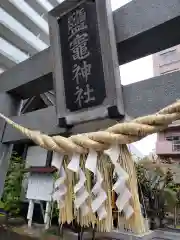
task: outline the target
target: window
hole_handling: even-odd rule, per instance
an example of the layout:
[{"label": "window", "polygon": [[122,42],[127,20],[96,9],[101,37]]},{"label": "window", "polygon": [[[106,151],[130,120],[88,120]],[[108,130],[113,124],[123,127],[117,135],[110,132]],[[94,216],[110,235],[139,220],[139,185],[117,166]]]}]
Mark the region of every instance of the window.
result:
[{"label": "window", "polygon": [[167,49],[160,52],[160,55],[165,56],[167,56],[171,54],[176,52],[177,50],[177,46],[173,47]]},{"label": "window", "polygon": [[180,136],[167,136],[166,139],[168,141],[180,141]]},{"label": "window", "polygon": [[168,49],[170,50],[160,53],[161,58],[164,60],[170,59],[168,60],[172,59],[172,56],[175,56],[176,52],[176,49]]},{"label": "window", "polygon": [[172,149],[173,151],[178,152],[180,151],[180,140],[174,140],[173,142]]},{"label": "window", "polygon": [[172,151],[176,152],[180,152],[180,136],[168,136],[165,138],[167,141],[171,141],[172,143]]},{"label": "window", "polygon": [[162,53],[160,53],[160,66],[170,64],[173,62],[179,61],[180,59],[180,55],[178,53],[176,48],[174,49],[172,49]]},{"label": "window", "polygon": [[167,137],[166,138],[167,141],[172,141],[173,139],[173,137],[171,136],[169,136]]},{"label": "window", "polygon": [[160,75],[163,75],[175,72],[175,71],[179,71],[179,69],[177,68],[173,68],[175,69],[168,70],[160,73]]}]

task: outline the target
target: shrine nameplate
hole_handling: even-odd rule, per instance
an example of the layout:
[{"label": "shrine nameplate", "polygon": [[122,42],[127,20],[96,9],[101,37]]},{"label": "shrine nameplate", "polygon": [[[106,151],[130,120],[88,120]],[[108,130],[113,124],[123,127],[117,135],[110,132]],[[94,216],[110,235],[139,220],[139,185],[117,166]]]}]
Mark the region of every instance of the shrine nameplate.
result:
[{"label": "shrine nameplate", "polygon": [[[108,117],[110,108],[117,107],[117,111],[118,113],[117,94],[117,89],[121,91],[121,86],[116,87],[118,77],[120,86],[120,78],[117,74],[118,63],[117,62],[116,49],[112,51],[112,45],[116,48],[115,40],[114,43],[109,35],[115,33],[110,31],[108,9],[109,5],[107,4],[108,0],[94,0],[74,1],[66,0],[55,9],[49,13],[49,19],[52,54],[54,65],[54,86],[56,93],[56,106],[58,119],[65,119],[66,122],[80,122],[87,121],[92,119]],[[121,105],[119,114],[123,116],[123,108]]]},{"label": "shrine nameplate", "polygon": [[68,108],[71,112],[95,106],[102,104],[106,96],[106,92],[104,79],[103,66],[101,54],[100,42],[98,30],[98,25],[96,13],[96,6],[95,2],[90,2],[79,5],[78,7],[71,11],[59,20],[59,25],[61,42],[62,62],[63,67],[64,83],[66,102],[67,110]]}]

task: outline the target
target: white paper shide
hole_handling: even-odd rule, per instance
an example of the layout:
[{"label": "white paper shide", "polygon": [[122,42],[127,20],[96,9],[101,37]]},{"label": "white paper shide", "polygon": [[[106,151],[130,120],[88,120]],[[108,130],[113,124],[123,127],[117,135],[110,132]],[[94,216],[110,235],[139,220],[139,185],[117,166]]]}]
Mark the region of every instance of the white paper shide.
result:
[{"label": "white paper shide", "polygon": [[73,155],[70,162],[68,166],[68,169],[76,173],[78,173],[79,179],[78,183],[75,185],[74,190],[75,198],[74,203],[77,210],[80,208],[84,217],[86,215],[88,214],[90,209],[89,208],[86,202],[87,198],[89,197],[89,193],[87,191],[85,187],[86,178],[84,173],[80,167],[80,155],[78,154],[73,154]]},{"label": "white paper shide", "polygon": [[109,149],[103,152],[109,156],[113,164],[114,164],[116,173],[118,177],[118,179],[115,184],[114,183],[113,189],[118,195],[117,202],[116,200],[116,205],[118,209],[120,212],[123,211],[125,215],[126,219],[129,219],[135,211],[133,209],[129,202],[132,196],[131,192],[129,190],[126,185],[126,181],[128,180],[129,176],[125,170],[120,166],[120,163],[118,163],[118,159],[120,154],[120,149],[118,145],[114,145]]},{"label": "white paper shide", "polygon": [[[115,145],[109,149],[104,151],[104,154],[108,155],[115,167],[115,172],[118,177],[117,181],[113,186],[112,190],[116,192],[118,196],[116,202],[117,207],[119,212],[124,212],[126,219],[130,218],[134,212],[134,210],[130,203],[130,199],[133,197],[131,193],[126,185],[126,183],[129,177],[128,173],[123,169],[118,161],[120,154],[120,150],[119,146]],[[93,213],[97,213],[100,221],[107,217],[107,212],[105,206],[105,202],[107,198],[107,194],[104,190],[102,186],[103,181],[103,177],[99,170],[97,165],[98,153],[92,149],[90,149],[86,160],[85,167],[87,169],[93,173],[95,183],[91,191],[91,193],[94,198],[91,204],[91,208]],[[86,178],[85,174],[80,166],[80,154],[74,153],[72,156],[67,168],[71,171],[77,174],[78,178],[78,183],[74,186],[74,190],[75,198],[74,203],[76,210],[81,209],[83,216],[87,215],[90,211],[86,201],[90,195],[87,191],[85,186]],[[66,174],[62,164],[63,162],[63,156],[57,153],[54,153],[53,158],[52,165],[56,167],[59,171],[59,177],[55,183],[55,190],[53,194],[53,199],[58,202],[60,207],[63,207],[65,202],[65,196],[67,191],[67,187],[65,186],[64,182],[66,178]]]},{"label": "white paper shide", "polygon": [[59,170],[58,175],[59,173],[59,177],[55,182],[54,187],[53,200],[58,202],[59,209],[60,207],[61,209],[64,205],[65,201],[65,197],[67,190],[67,188],[64,182],[66,178],[66,174],[63,165],[62,166],[64,156],[54,152],[53,154],[52,165],[52,166],[56,167]]},{"label": "white paper shide", "polygon": [[92,202],[91,206],[92,208],[93,213],[97,212],[99,219],[100,220],[104,219],[107,215],[107,213],[104,204],[107,198],[107,195],[105,191],[103,190],[102,185],[103,179],[101,174],[97,168],[97,152],[93,151],[95,150],[90,150],[87,158],[85,168],[94,173],[94,178],[96,182],[92,190],[92,192],[96,197]]}]

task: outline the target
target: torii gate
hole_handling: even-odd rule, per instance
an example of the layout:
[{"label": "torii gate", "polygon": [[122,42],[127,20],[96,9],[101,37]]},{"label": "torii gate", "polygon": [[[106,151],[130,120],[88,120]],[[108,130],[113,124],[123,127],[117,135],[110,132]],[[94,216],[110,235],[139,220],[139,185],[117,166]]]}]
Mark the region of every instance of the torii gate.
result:
[{"label": "torii gate", "polygon": [[[68,75],[62,73],[64,61],[70,64],[68,58],[63,50],[66,46],[66,39],[63,39],[63,35],[58,28],[57,24],[62,24],[61,29],[67,30],[63,24],[58,22],[59,18],[64,20],[70,9],[87,3],[93,5],[92,9],[86,11],[92,17],[92,11],[96,10],[96,19],[89,18],[97,27],[97,36],[100,35],[99,45],[95,46],[104,50],[103,63],[99,59],[98,66],[102,65],[103,73],[105,74],[106,90],[117,85],[117,56],[119,65],[125,63],[170,47],[179,44],[179,33],[178,31],[180,11],[180,4],[178,0],[171,1],[165,0],[161,3],[157,3],[157,1],[141,0],[134,1],[115,11],[112,18],[108,0],[106,1],[71,1],[67,0],[49,13],[49,21],[51,36],[51,47],[23,62],[6,72],[0,76],[0,100],[0,111],[16,122],[31,129],[37,129],[50,135],[61,134],[66,134],[68,130],[71,134],[85,132],[94,131],[100,128],[104,128],[111,124],[115,123],[116,119],[126,116],[132,118],[152,113],[175,101],[179,96],[180,85],[178,81],[180,76],[178,72],[154,78],[122,87],[119,80],[118,85],[118,97],[116,97],[116,102],[113,106],[113,91],[109,91],[107,105],[112,107],[105,114],[103,109],[98,108],[94,113],[87,116],[83,108],[83,114],[79,114],[74,117],[67,110],[67,103],[61,101],[62,94],[62,83],[59,79],[69,79]],[[28,139],[1,120],[1,147],[0,190],[2,194],[4,180],[8,165],[7,160],[11,154],[12,144],[22,141],[26,141]],[[21,100],[43,93],[50,90],[56,90],[56,106],[51,106],[47,108],[22,115],[20,115],[21,104]],[[72,112],[81,110],[81,106],[75,107],[69,103],[68,108]],[[80,118],[86,123],[71,126],[79,122]],[[103,99],[100,99],[96,106],[101,105]],[[100,56],[95,53],[94,62]],[[90,43],[90,49],[93,49],[94,42]],[[100,80],[102,72],[99,70],[98,76]],[[88,109],[95,106],[91,105],[87,105]],[[89,121],[96,119],[96,124]],[[102,120],[97,119],[101,116],[103,116]],[[52,72],[54,75],[54,83],[53,81]],[[59,53],[60,47],[62,56]],[[113,30],[115,25],[115,35]],[[69,131],[69,124],[71,127]]]}]

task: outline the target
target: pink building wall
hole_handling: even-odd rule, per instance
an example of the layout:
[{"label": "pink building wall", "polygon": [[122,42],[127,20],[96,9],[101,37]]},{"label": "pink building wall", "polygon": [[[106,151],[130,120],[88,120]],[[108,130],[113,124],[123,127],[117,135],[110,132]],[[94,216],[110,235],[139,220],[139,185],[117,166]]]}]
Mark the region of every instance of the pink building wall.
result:
[{"label": "pink building wall", "polygon": [[175,157],[179,156],[180,159],[180,151],[173,151],[173,142],[171,141],[166,140],[166,137],[176,136],[180,136],[180,125],[179,127],[171,128],[170,128],[167,130],[158,134],[157,138],[156,147],[156,154],[158,155],[162,155],[166,156]]}]

